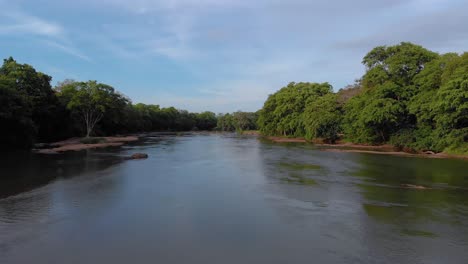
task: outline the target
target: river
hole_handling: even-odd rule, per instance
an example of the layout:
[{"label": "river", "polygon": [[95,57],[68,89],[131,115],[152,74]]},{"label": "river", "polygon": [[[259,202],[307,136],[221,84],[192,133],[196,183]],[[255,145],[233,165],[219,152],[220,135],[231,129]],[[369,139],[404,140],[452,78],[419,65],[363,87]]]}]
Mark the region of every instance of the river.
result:
[{"label": "river", "polygon": [[[2,153],[0,159],[0,264],[19,263],[228,263],[425,263],[468,263],[468,164],[467,160],[421,158],[353,153],[326,152],[307,144],[277,144],[260,140],[255,137],[230,134],[188,134],[184,135],[153,135],[122,147],[92,150],[54,155],[43,155],[19,152]],[[143,160],[123,160],[125,156],[136,152],[147,152],[150,158]],[[425,186],[418,190],[412,186]]]}]

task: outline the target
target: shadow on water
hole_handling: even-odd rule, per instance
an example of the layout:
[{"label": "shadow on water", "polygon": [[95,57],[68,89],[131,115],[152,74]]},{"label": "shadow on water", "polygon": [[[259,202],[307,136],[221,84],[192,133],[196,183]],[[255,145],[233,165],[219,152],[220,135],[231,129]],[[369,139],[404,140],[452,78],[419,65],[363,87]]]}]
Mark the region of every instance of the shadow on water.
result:
[{"label": "shadow on water", "polygon": [[72,151],[59,154],[39,154],[28,151],[22,151],[0,152],[0,166],[1,170],[0,181],[0,199],[38,188],[47,184],[57,179],[65,179],[81,175],[90,172],[101,171],[125,161],[125,156],[130,152],[144,151],[146,149],[153,148],[162,142],[165,145],[163,149],[175,143],[174,140],[170,135],[162,134],[155,134],[147,137],[140,141],[125,145],[121,147],[113,147],[102,149],[93,149],[80,151],[76,152]]},{"label": "shadow on water", "polygon": [[29,152],[13,152],[0,154],[0,167],[2,170],[2,174],[0,178],[0,198],[2,198],[31,190],[44,185],[58,178],[68,178],[91,171],[97,171],[105,169],[111,166],[122,162],[122,157],[111,155],[103,155],[93,150],[74,152],[52,155],[37,154]]}]

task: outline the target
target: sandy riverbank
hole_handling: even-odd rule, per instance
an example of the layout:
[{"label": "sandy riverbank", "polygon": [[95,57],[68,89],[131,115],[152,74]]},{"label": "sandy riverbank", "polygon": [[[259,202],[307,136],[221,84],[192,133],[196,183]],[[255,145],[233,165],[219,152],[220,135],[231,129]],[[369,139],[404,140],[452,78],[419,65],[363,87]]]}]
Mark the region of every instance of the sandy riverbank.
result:
[{"label": "sandy riverbank", "polygon": [[89,149],[120,146],[126,143],[136,141],[140,138],[133,136],[125,136],[123,137],[100,137],[100,142],[91,144],[82,143],[81,140],[84,138],[73,138],[53,143],[46,145],[50,148],[34,149],[35,153],[48,154],[55,154],[68,151],[77,151]]}]

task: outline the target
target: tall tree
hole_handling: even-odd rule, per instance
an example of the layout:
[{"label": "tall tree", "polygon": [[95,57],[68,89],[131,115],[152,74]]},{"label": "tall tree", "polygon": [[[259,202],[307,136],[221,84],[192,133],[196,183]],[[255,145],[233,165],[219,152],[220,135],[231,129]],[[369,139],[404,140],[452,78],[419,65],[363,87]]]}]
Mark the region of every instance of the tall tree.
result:
[{"label": "tall tree", "polygon": [[[29,129],[27,133],[32,133],[29,137],[33,140],[51,140],[55,139],[54,134],[60,129],[58,117],[61,109],[58,101],[50,85],[51,77],[43,73],[36,71],[31,65],[18,63],[11,57],[4,60],[3,64],[0,68],[0,75],[3,80],[2,86],[9,89],[3,91],[11,96],[15,95],[17,99],[21,97],[27,106],[26,112],[30,113],[30,118],[35,129]],[[18,102],[18,100],[12,100]]]},{"label": "tall tree", "polygon": [[318,98],[307,105],[303,114],[303,120],[306,134],[305,135],[307,139],[320,138],[329,143],[334,143],[339,137],[341,130],[341,126],[343,111],[338,99],[338,94],[330,93]]},{"label": "tall tree", "polygon": [[307,104],[319,97],[332,92],[332,86],[327,83],[296,83],[292,82],[275,93],[269,96],[263,107],[258,119],[258,124],[262,133],[270,135],[297,136],[304,136],[305,132],[304,126],[302,120],[302,114]]},{"label": "tall tree", "polygon": [[416,119],[408,110],[408,103],[419,90],[414,80],[425,67],[425,65],[438,58],[439,55],[420,46],[410,43],[404,42],[397,45],[388,47],[384,46],[377,47],[372,50],[364,57],[363,62],[367,69],[366,74],[362,77],[363,92],[349,100],[346,106],[346,113],[344,125],[345,134],[351,141],[362,142],[382,143],[388,141],[395,133],[416,127]]},{"label": "tall tree", "polygon": [[98,83],[95,81],[89,81],[87,82],[71,82],[61,87],[60,96],[64,97],[67,102],[66,105],[69,110],[81,117],[85,125],[86,137],[89,137],[93,132],[98,122],[102,120],[106,112],[115,109],[116,103],[118,103],[122,96],[116,93],[113,87],[105,84]]}]

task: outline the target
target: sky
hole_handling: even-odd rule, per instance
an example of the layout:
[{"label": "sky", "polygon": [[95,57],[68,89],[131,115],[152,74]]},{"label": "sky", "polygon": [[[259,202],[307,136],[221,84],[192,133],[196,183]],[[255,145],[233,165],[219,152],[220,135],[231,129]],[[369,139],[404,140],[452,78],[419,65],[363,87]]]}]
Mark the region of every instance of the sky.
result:
[{"label": "sky", "polygon": [[440,53],[468,51],[468,0],[286,0],[131,0],[0,0],[0,58],[12,56],[19,62],[33,65],[36,69],[53,76],[52,85],[67,78],[81,81],[94,80],[111,85],[137,103],[157,104],[195,111],[231,112],[239,110],[255,111],[261,108],[268,95],[291,82],[330,82],[336,91],[361,77],[365,70],[361,62],[366,53],[376,46],[397,44],[403,41],[410,41]]}]

